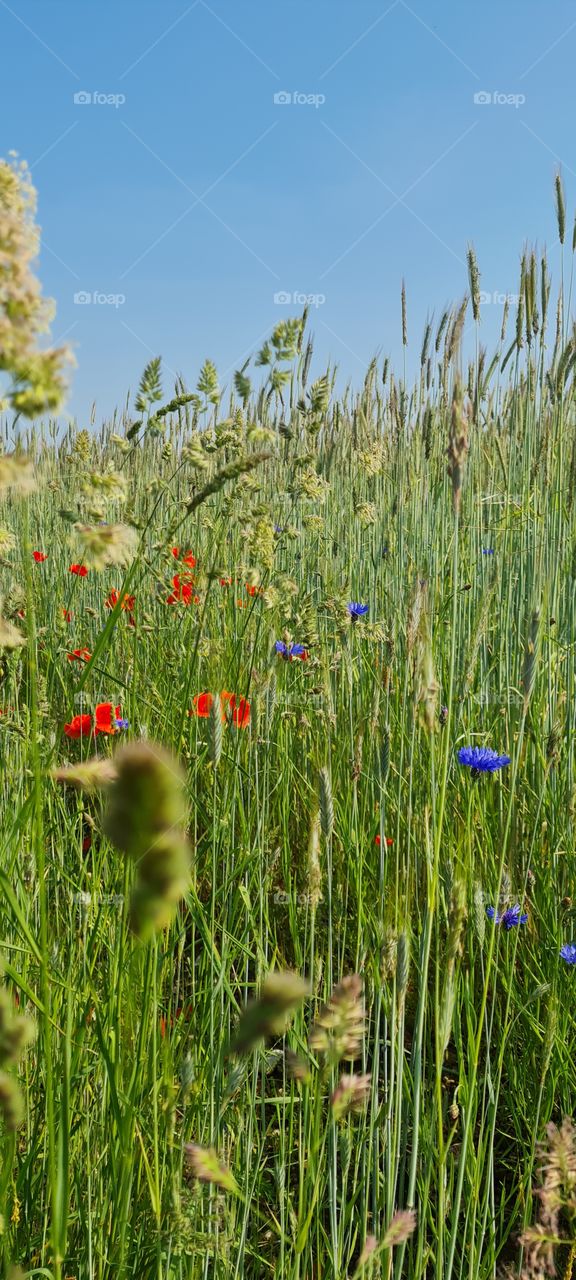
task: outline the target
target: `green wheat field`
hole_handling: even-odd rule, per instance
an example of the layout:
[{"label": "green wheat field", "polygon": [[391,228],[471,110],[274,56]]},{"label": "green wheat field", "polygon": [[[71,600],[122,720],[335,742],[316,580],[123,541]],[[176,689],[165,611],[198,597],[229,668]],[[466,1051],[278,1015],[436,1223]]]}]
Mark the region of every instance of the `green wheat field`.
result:
[{"label": "green wheat field", "polygon": [[[560,179],[555,186],[560,244],[553,265],[525,250],[516,301],[503,309],[501,339],[493,353],[482,347],[479,271],[471,248],[467,296],[426,328],[414,383],[375,358],[361,388],[346,388],[337,368],[317,369],[306,315],[285,320],[224,389],[211,361],[173,386],[153,359],[127,409],[103,424],[57,425],[62,354],[36,345],[40,316],[31,265],[35,249],[33,199],[23,170],[2,161],[0,181],[0,366],[8,376],[0,455],[0,782],[2,801],[0,876],[0,1247],[3,1275],[97,1280],[273,1277],[279,1280],[475,1280],[493,1276],[570,1277],[576,1257],[575,1001],[576,637],[576,340],[571,321],[572,247]],[[491,772],[458,760],[464,748],[491,748],[502,766]],[[415,342],[404,293],[397,306],[404,344]]]}]

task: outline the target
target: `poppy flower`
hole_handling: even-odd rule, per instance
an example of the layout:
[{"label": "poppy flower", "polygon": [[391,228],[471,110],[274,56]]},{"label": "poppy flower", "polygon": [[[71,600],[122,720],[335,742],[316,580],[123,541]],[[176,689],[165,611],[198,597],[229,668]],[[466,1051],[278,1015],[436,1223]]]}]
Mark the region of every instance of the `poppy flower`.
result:
[{"label": "poppy flower", "polygon": [[[104,603],[106,608],[113,609],[117,604],[120,599],[120,593],[113,587],[109,593]],[[133,612],[135,605],[135,595],[125,594],[122,600],[121,607],[121,611]]]},{"label": "poppy flower", "polygon": [[71,622],[73,616],[71,611],[64,608],[62,608],[61,613],[63,620],[67,622]]},{"label": "poppy flower", "polygon": [[118,731],[117,720],[120,718],[121,712],[120,706],[114,707],[111,702],[105,702],[97,705],[95,709],[95,725],[94,729],[95,735],[99,733],[114,734]]},{"label": "poppy flower", "polygon": [[195,567],[197,562],[192,552],[188,551],[181,555],[180,549],[177,547],[172,547],[172,554],[176,560],[182,558],[182,562],[190,567]]},{"label": "poppy flower", "polygon": [[80,648],[66,654],[69,661],[90,661],[91,655],[87,648]]},{"label": "poppy flower", "polygon": [[219,580],[219,584],[223,587],[230,587],[232,584],[232,578],[226,577],[221,577]]},{"label": "poppy flower", "polygon": [[291,661],[295,658],[299,658],[302,662],[308,659],[308,652],[304,646],[300,644],[292,644],[288,645],[281,641],[275,641],[275,651],[285,660]]},{"label": "poppy flower", "polygon": [[35,550],[32,554],[34,559],[36,563],[42,563],[48,558],[48,554]]},{"label": "poppy flower", "polygon": [[198,604],[200,600],[199,596],[193,592],[193,579],[190,574],[183,577],[177,574],[172,578],[173,592],[167,597],[166,604],[182,603],[187,606],[191,603]]},{"label": "poppy flower", "polygon": [[64,726],[64,732],[66,736],[72,739],[78,739],[82,737],[89,736],[92,726],[92,717],[88,714],[76,714],[70,722]]},{"label": "poppy flower", "polygon": [[247,593],[252,597],[263,594],[261,588],[245,583]]},{"label": "poppy flower", "polygon": [[73,564],[69,567],[69,571],[73,574],[80,577],[84,577],[88,575],[88,570],[86,566],[82,564]]},{"label": "poppy flower", "polygon": [[91,834],[88,834],[83,837],[82,844],[82,851],[87,852],[91,848],[92,842],[92,838]]},{"label": "poppy flower", "polygon": [[[375,844],[380,847],[381,844],[381,837],[379,833],[375,837]],[[385,838],[385,843],[388,847],[392,846],[394,842],[392,838]]]},{"label": "poppy flower", "polygon": [[195,696],[193,700],[193,711],[188,714],[192,715],[196,715],[201,718],[206,718],[209,716],[213,701],[213,695],[210,693],[202,693]]},{"label": "poppy flower", "polygon": [[[250,722],[250,704],[246,699],[242,698],[237,701],[235,695],[227,691],[223,691],[220,695],[221,711],[221,719],[225,724],[229,715],[234,726],[238,728],[245,728]],[[201,693],[193,698],[193,709],[189,712],[189,716],[196,716],[200,718],[208,718],[213,704],[213,697],[211,693]]]}]

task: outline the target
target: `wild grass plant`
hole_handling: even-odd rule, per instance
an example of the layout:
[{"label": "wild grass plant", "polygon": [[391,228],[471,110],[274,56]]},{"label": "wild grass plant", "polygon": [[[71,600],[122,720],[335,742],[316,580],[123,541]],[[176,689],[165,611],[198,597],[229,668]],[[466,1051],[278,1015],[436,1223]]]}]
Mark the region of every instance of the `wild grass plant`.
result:
[{"label": "wild grass plant", "polygon": [[[229,389],[207,360],[192,391],[182,381],[165,394],[159,360],[145,369],[134,409],[91,432],[6,414],[0,459],[2,611],[0,686],[0,918],[4,969],[0,1005],[2,1266],[57,1278],[120,1277],[437,1278],[570,1274],[576,1249],[574,1229],[576,1037],[570,944],[576,939],[573,898],[575,854],[576,430],[568,248],[554,311],[547,263],[524,253],[516,316],[507,314],[492,358],[480,345],[479,268],[469,251],[469,296],[426,330],[414,387],[374,360],[359,391],[338,391],[334,367],[315,377],[305,315],[282,323]],[[509,762],[492,773],[459,762],[460,750],[489,747]],[[477,335],[469,368],[463,358],[465,324]],[[562,186],[558,227],[565,240]],[[410,337],[403,291],[403,339]]]}]

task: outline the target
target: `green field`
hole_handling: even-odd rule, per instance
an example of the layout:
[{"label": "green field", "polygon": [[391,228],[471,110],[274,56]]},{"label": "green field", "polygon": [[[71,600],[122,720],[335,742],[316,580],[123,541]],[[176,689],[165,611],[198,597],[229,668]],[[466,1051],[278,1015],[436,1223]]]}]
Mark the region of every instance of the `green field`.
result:
[{"label": "green field", "polygon": [[[574,969],[559,952],[576,938],[573,898],[575,860],[576,430],[570,246],[565,245],[563,289],[528,251],[523,260],[519,296],[493,354],[482,349],[477,268],[470,254],[470,296],[427,329],[414,385],[375,359],[360,389],[344,389],[340,372],[317,370],[305,316],[286,321],[224,391],[209,360],[189,384],[167,385],[157,361],[147,366],[132,412],[91,431],[5,413],[0,457],[1,656],[0,667],[0,916],[5,993],[0,1007],[1,1253],[5,1274],[94,1278],[276,1277],[281,1280],[427,1276],[442,1280],[513,1275],[571,1274],[576,1248],[576,1138],[562,1120],[575,1111]],[[510,759],[499,771],[476,773],[457,759],[464,747],[488,747]],[[78,788],[78,764],[96,758],[101,763]]]}]

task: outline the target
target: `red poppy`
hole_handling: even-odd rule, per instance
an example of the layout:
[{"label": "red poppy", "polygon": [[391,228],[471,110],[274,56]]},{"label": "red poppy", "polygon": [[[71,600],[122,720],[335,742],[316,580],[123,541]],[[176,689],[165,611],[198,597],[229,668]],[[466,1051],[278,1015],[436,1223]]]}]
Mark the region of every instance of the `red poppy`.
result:
[{"label": "red poppy", "polygon": [[[120,593],[113,587],[109,593],[104,603],[106,608],[113,609],[117,604],[120,599]],[[122,600],[121,607],[121,611],[133,612],[135,605],[135,595],[125,594]]]},{"label": "red poppy", "polygon": [[82,843],[82,851],[86,852],[90,849],[92,842],[92,837],[90,833],[84,836]]},{"label": "red poppy", "polygon": [[119,731],[115,721],[121,717],[121,710],[120,706],[114,707],[111,702],[98,704],[95,708],[95,725],[94,732],[96,736],[99,733],[114,734]]},{"label": "red poppy", "polygon": [[172,547],[172,555],[177,559],[182,559],[182,562],[190,567],[195,567],[197,562],[191,550],[181,555],[180,548],[176,547]]},{"label": "red poppy", "polygon": [[88,575],[88,570],[86,566],[82,564],[72,564],[69,568],[70,572],[80,577],[84,577]]},{"label": "red poppy", "polygon": [[90,661],[91,655],[87,648],[80,648],[66,654],[69,661]]},{"label": "red poppy", "polygon": [[90,734],[92,726],[92,717],[88,714],[79,714],[73,717],[72,721],[64,726],[64,732],[66,736],[73,739],[77,739]]},{"label": "red poppy", "polygon": [[[392,838],[385,838],[385,844],[388,846],[392,846],[394,842]],[[376,845],[381,846],[381,839],[380,834],[376,834],[375,841]]]},{"label": "red poppy", "polygon": [[[237,703],[236,695],[227,691],[223,691],[220,695],[222,722],[226,723],[229,715],[234,726],[238,728],[246,728],[250,722],[250,703],[242,697]],[[213,697],[211,693],[201,693],[193,698],[193,709],[187,714],[203,718],[209,717],[213,702]]]},{"label": "red poppy", "polygon": [[229,699],[229,706],[232,712],[232,721],[236,728],[244,728],[248,726],[250,722],[250,704],[246,699],[242,698],[236,704],[236,699],[235,695],[231,695]]},{"label": "red poppy", "polygon": [[200,600],[199,596],[193,592],[193,579],[192,575],[186,575],[182,576],[177,574],[172,578],[172,584],[175,590],[167,597],[166,604],[182,603],[188,605],[191,603],[198,604]]},{"label": "red poppy", "polygon": [[209,716],[213,701],[213,697],[211,693],[202,693],[195,696],[193,700],[193,710],[189,712],[189,715],[197,715],[198,717],[205,718]]},{"label": "red poppy", "polygon": [[176,1022],[183,1016],[190,1018],[192,1014],[192,1004],[185,1009],[181,1006],[178,1006],[173,1017],[168,1020],[164,1015],[161,1015],[160,1020],[160,1029],[161,1037],[165,1038],[167,1028],[173,1029]]},{"label": "red poppy", "polygon": [[261,589],[255,586],[248,584],[244,584],[246,585],[246,589],[249,595],[253,597],[257,594],[262,594]]},{"label": "red poppy", "polygon": [[72,620],[72,612],[62,607],[61,612],[64,621],[69,622]]},{"label": "red poppy", "polygon": [[36,563],[41,563],[45,561],[48,557],[47,553],[45,553],[35,550],[32,554],[34,559]]},{"label": "red poppy", "polygon": [[223,587],[230,587],[232,584],[232,578],[226,577],[221,577],[219,580],[220,585]]}]

